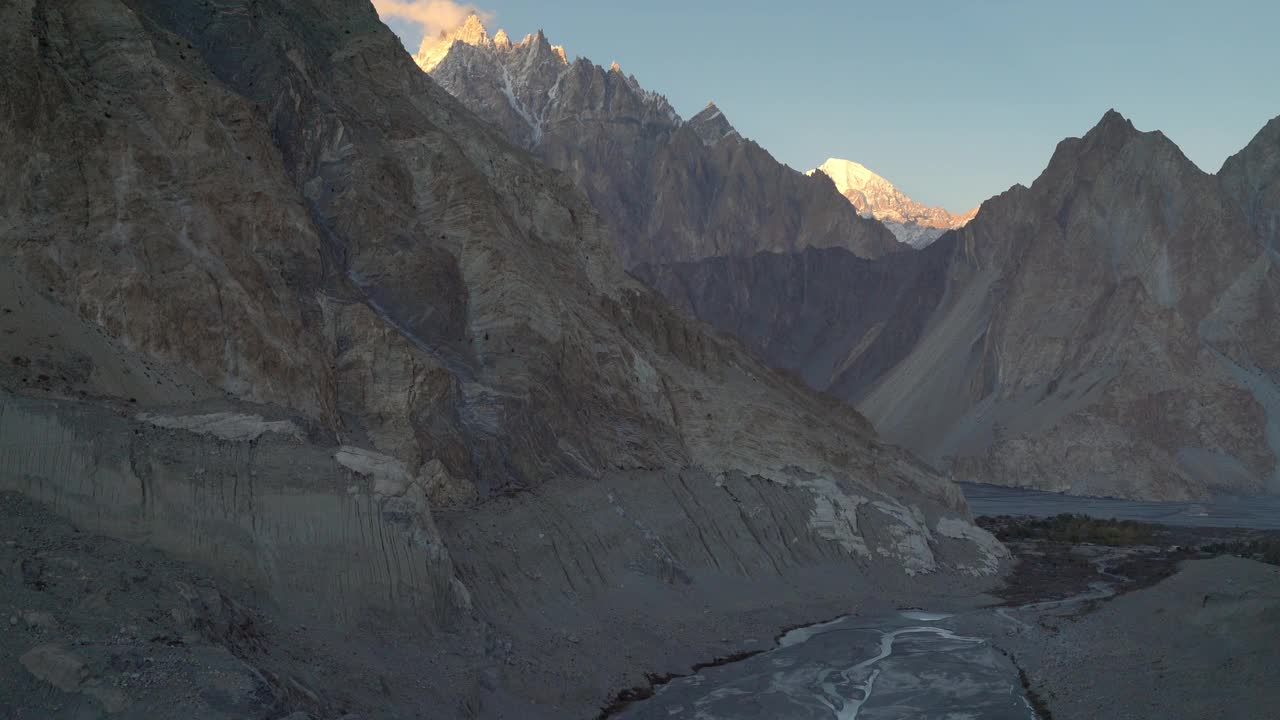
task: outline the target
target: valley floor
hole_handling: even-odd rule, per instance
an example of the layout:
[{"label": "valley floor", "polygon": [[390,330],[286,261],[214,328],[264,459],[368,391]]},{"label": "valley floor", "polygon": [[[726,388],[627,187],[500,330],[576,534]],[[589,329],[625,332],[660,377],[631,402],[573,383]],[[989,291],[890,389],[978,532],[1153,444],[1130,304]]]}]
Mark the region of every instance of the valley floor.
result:
[{"label": "valley floor", "polygon": [[[674,615],[688,616],[687,637],[622,641],[565,628],[563,644],[578,651],[534,650],[539,631],[494,627],[488,631],[500,647],[470,659],[485,662],[505,654],[508,668],[481,671],[479,694],[461,705],[438,685],[463,670],[440,657],[451,652],[446,642],[429,647],[408,627],[400,642],[384,634],[359,641],[316,627],[265,600],[250,587],[224,585],[195,568],[133,544],[82,532],[44,507],[13,493],[3,493],[0,504],[0,718],[277,718],[413,717],[434,698],[451,698],[430,717],[592,717],[591,691],[566,692],[561,706],[533,707],[506,687],[512,678],[542,679],[596,688],[612,676],[588,669],[590,658],[626,646],[635,672],[686,674],[698,659],[758,653],[658,687],[655,700],[616,706],[622,717],[674,717],[725,684],[753,682],[789,662],[791,678],[826,678],[824,694],[783,706],[808,708],[793,717],[879,718],[923,700],[914,684],[929,689],[933,716],[942,717],[948,703],[980,691],[993,717],[1024,717],[1034,705],[1041,720],[1082,718],[1263,718],[1280,700],[1280,567],[1233,554],[1268,559],[1280,535],[1271,531],[1187,528],[1065,519],[991,518],[982,521],[1007,542],[1019,560],[996,595],[938,593],[913,599],[895,588],[837,588],[786,607],[789,582],[760,590],[764,596],[697,610],[670,608]],[[774,633],[795,623],[839,616],[847,619],[786,634],[775,651]],[[735,717],[776,717],[763,692]],[[674,643],[685,646],[679,657],[660,655]],[[343,692],[373,683],[382,693]],[[900,612],[914,606],[939,613]]]},{"label": "valley floor", "polygon": [[948,612],[901,609],[893,613],[851,615],[788,633],[772,650],[655,685],[652,699],[615,707],[611,715],[634,720],[653,718],[784,718],[794,720],[982,717],[986,720],[1050,720],[1108,718],[1250,719],[1271,717],[1280,700],[1280,532],[1270,530],[1180,527],[1064,515],[1050,518],[1004,516],[979,519],[1015,551],[1015,568],[989,604]]}]

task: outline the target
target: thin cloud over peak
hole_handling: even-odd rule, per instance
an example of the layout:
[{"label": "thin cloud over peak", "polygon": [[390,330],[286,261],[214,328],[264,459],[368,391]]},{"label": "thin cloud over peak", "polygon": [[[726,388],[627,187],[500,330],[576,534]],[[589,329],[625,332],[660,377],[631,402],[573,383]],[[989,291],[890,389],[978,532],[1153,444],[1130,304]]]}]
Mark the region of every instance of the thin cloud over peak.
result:
[{"label": "thin cloud over peak", "polygon": [[495,14],[480,9],[473,5],[454,2],[450,0],[373,0],[375,8],[383,19],[394,18],[420,24],[423,34],[420,50],[426,50],[439,43],[444,35],[463,26],[469,16],[476,15],[485,23],[491,22]]}]

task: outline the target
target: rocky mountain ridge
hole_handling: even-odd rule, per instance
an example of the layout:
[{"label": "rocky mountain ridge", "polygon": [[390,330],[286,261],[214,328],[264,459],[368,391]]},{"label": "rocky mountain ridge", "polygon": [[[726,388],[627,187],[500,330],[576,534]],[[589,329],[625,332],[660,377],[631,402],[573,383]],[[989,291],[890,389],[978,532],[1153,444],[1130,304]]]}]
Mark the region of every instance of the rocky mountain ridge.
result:
[{"label": "rocky mountain ridge", "polygon": [[863,218],[836,192],[828,179],[807,177],[774,160],[761,146],[741,137],[714,104],[685,123],[662,95],[644,89],[634,76],[626,76],[616,63],[607,70],[581,57],[569,63],[563,50],[551,45],[541,31],[515,44],[495,42],[475,17],[456,33],[443,56],[419,57],[421,67],[477,115],[500,128],[510,141],[567,174],[585,191],[618,242],[626,267],[646,262],[750,255],[763,250],[786,251],[811,247],[844,247],[862,257],[876,257],[905,249],[881,224]]},{"label": "rocky mountain ridge", "polygon": [[1280,493],[1280,349],[1277,345],[1280,290],[1275,240],[1280,123],[1273,121],[1215,176],[1200,171],[1164,134],[1138,131],[1114,110],[1084,137],[1064,140],[1031,188],[1017,186],[985,203],[974,220],[924,251],[875,263],[765,253],[738,265],[710,262],[645,266],[640,275],[699,317],[742,337],[773,364],[798,371],[811,384],[857,405],[888,438],[902,443],[961,479],[1080,493],[1163,499],[1198,497],[1210,492]]},{"label": "rocky mountain ridge", "polygon": [[960,214],[953,214],[942,208],[926,206],[912,199],[890,182],[859,163],[837,158],[830,158],[816,169],[809,171],[810,175],[821,172],[831,178],[840,192],[865,216],[880,220],[902,242],[918,249],[927,246],[947,231],[962,227],[975,217],[979,208]]}]

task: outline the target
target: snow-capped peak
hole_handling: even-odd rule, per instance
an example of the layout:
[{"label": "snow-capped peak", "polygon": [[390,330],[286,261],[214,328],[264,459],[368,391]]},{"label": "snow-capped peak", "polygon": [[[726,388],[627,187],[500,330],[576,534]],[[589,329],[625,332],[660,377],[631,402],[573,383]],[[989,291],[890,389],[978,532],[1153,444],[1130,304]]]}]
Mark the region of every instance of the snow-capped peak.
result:
[{"label": "snow-capped peak", "polygon": [[832,180],[838,191],[848,199],[862,215],[880,220],[902,241],[917,247],[925,247],[947,230],[965,226],[977,213],[978,207],[961,214],[953,214],[942,208],[926,206],[912,199],[887,180],[859,163],[845,159],[831,158],[807,174],[822,172]]},{"label": "snow-capped peak", "polygon": [[890,182],[859,163],[844,159],[830,158],[817,168],[833,180],[839,190],[844,193],[851,189],[860,189],[870,186],[878,186],[896,189]]}]

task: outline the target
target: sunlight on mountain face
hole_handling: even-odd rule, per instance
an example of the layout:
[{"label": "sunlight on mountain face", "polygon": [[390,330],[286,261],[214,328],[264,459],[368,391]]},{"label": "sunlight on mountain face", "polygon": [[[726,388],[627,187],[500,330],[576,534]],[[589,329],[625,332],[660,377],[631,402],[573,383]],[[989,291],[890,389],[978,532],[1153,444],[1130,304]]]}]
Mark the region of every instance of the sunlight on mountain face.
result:
[{"label": "sunlight on mountain face", "polygon": [[[569,64],[564,46],[549,45],[540,29],[538,33],[526,35],[519,43],[513,43],[505,30],[501,29],[491,38],[480,14],[472,12],[457,28],[426,37],[414,59],[424,72],[431,72],[443,62],[457,41],[482,50],[519,51],[536,45],[549,52],[561,67]],[[620,73],[621,69],[614,62],[614,69]]]},{"label": "sunlight on mountain face", "polygon": [[456,3],[451,0],[373,0],[375,8],[383,19],[395,18],[421,24],[423,36],[418,54],[426,54],[437,49],[445,49],[452,43],[454,34],[474,18],[474,22],[487,21],[493,19],[493,13],[479,9],[472,5]]},{"label": "sunlight on mountain face", "polygon": [[976,216],[978,207],[963,213],[952,213],[943,208],[926,206],[909,197],[890,182],[859,163],[837,158],[830,158],[818,168],[807,173],[821,172],[831,178],[839,192],[847,198],[864,217],[872,217],[882,222],[900,241],[918,248],[926,246],[938,238],[947,230],[962,227]]}]

